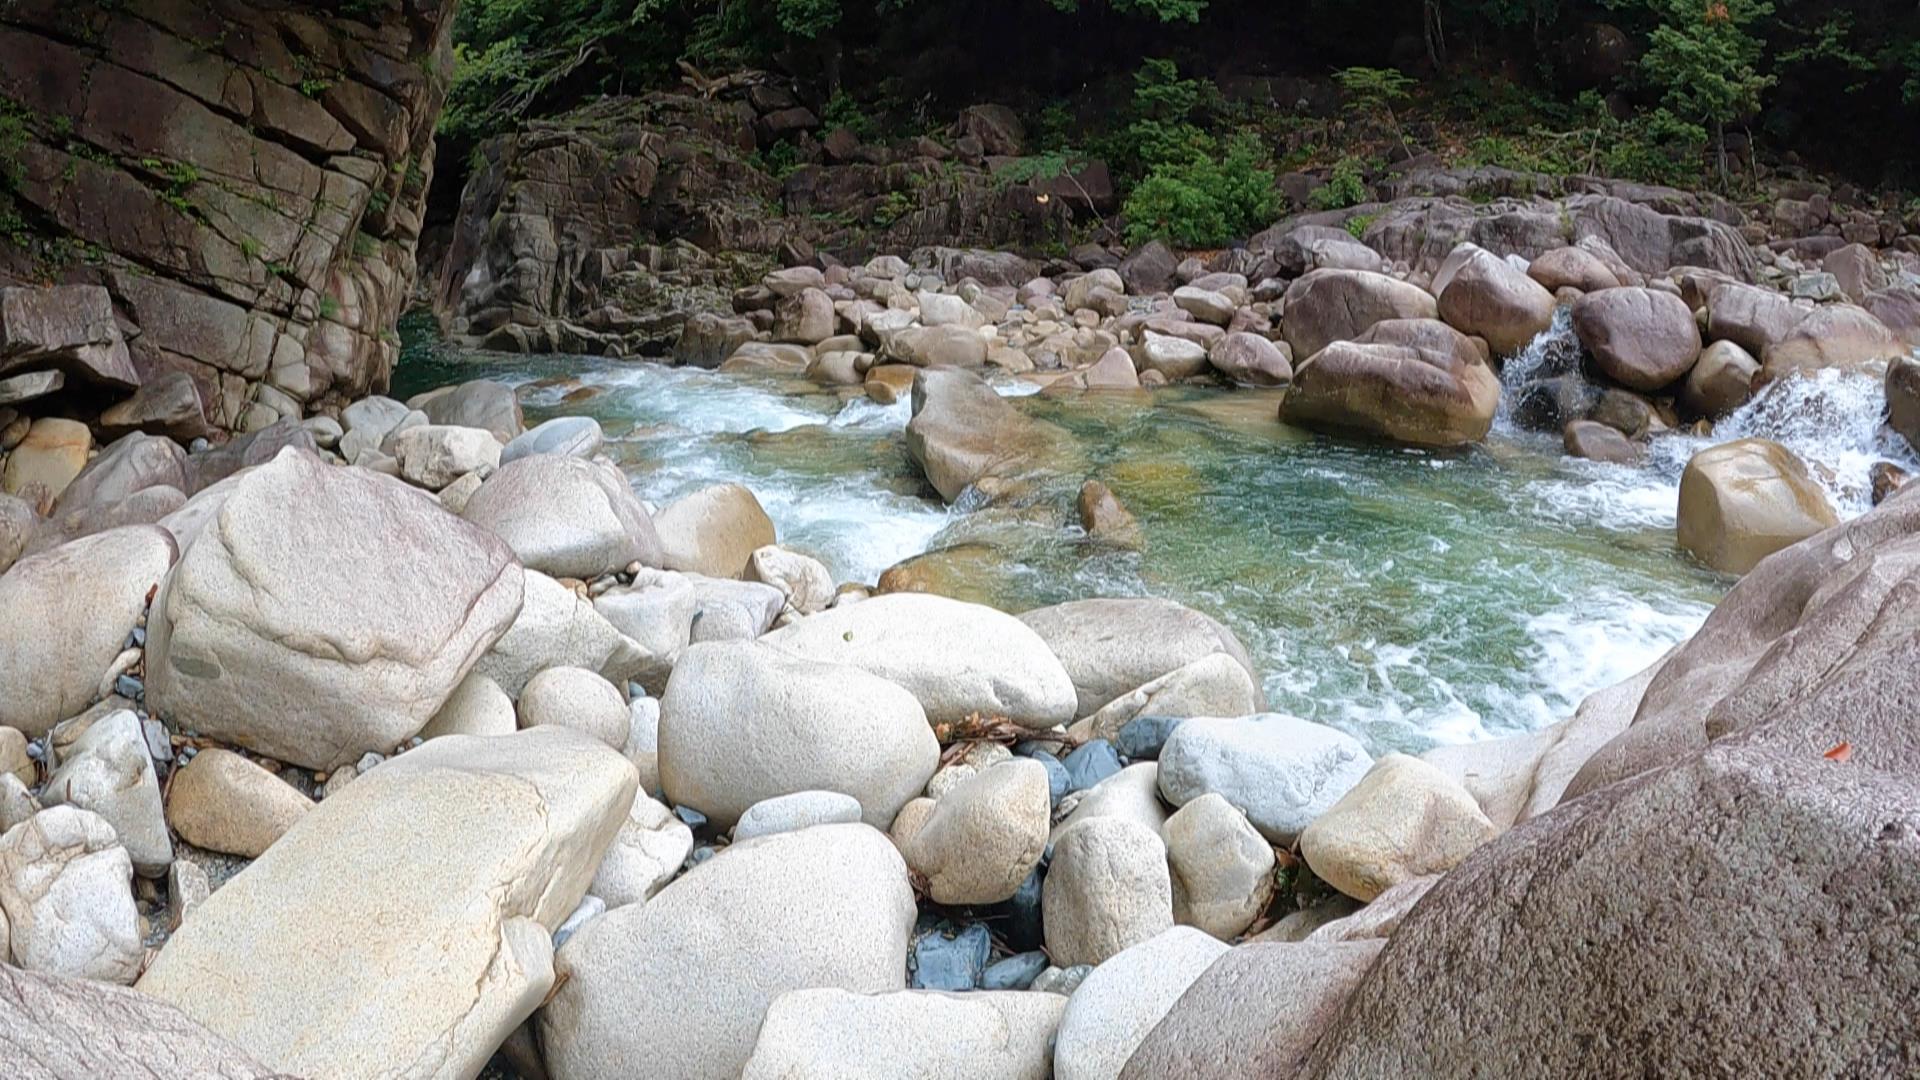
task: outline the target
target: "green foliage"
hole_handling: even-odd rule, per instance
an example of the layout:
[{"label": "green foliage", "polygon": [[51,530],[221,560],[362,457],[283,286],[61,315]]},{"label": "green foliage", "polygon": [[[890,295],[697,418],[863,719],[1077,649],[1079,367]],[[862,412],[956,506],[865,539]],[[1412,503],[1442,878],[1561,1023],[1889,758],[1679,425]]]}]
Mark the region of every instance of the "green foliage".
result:
[{"label": "green foliage", "polygon": [[757,150],[749,157],[753,164],[779,181],[784,181],[802,166],[798,147],[790,142],[781,142],[764,151]]},{"label": "green foliage", "polygon": [[323,320],[333,320],[339,315],[341,308],[339,301],[330,294],[320,294],[317,303],[317,309],[318,317]]},{"label": "green foliage", "polygon": [[1347,157],[1336,163],[1327,183],[1314,191],[1310,197],[1310,203],[1313,209],[1322,211],[1348,208],[1366,202],[1370,196],[1365,181],[1365,163],[1356,157]]},{"label": "green foliage", "polygon": [[879,124],[870,117],[852,97],[843,91],[834,95],[823,108],[821,117],[824,128],[828,130],[844,127],[864,141],[880,135]]},{"label": "green foliage", "polygon": [[1357,240],[1363,239],[1366,232],[1381,215],[1377,213],[1357,215],[1349,219],[1345,225],[1346,230]]},{"label": "green foliage", "polygon": [[1228,142],[1223,153],[1196,151],[1182,161],[1161,164],[1131,192],[1124,205],[1128,242],[1137,244],[1156,237],[1188,247],[1215,247],[1269,225],[1279,211],[1279,198],[1262,149],[1254,139],[1242,135]]},{"label": "green foliage", "polygon": [[1663,106],[1676,117],[1719,131],[1760,109],[1762,94],[1778,80],[1758,70],[1764,47],[1753,31],[1753,23],[1773,14],[1771,0],[1712,0],[1703,10],[1699,0],[1650,0],[1662,20],[1649,36],[1649,48],[1639,63],[1642,76],[1662,93]]},{"label": "green foliage", "polygon": [[1348,108],[1364,115],[1390,114],[1394,105],[1408,100],[1416,81],[1398,70],[1357,66],[1336,70],[1334,78],[1346,97]]},{"label": "green foliage", "polygon": [[875,225],[881,228],[888,228],[911,213],[917,204],[917,200],[908,192],[895,190],[886,193],[872,214]]},{"label": "green foliage", "polygon": [[[1190,23],[1198,23],[1208,6],[1208,0],[1111,0],[1111,6],[1116,10],[1124,13],[1150,16],[1162,22],[1184,21]],[[1080,0],[1047,0],[1058,10],[1065,12],[1077,12],[1080,8]]]}]

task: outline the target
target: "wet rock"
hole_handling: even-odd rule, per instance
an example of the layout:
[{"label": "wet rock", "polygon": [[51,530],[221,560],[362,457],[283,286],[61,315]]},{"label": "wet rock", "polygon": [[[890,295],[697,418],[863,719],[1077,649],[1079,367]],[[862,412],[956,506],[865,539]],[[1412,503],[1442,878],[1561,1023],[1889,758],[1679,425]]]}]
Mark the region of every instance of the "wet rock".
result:
[{"label": "wet rock", "polygon": [[590,923],[562,947],[555,966],[565,980],[540,1020],[547,1067],[560,1078],[619,1073],[623,1063],[644,1059],[663,1074],[695,1080],[731,1080],[747,1065],[769,1006],[789,990],[837,988],[861,995],[903,990],[908,943],[915,912],[905,866],[885,836],[863,825],[829,825],[737,843],[679,878],[646,904],[621,907]]},{"label": "wet rock", "polygon": [[259,857],[312,809],[314,802],[280,778],[239,755],[216,747],[202,750],[170,778],[165,819],[182,838],[194,846],[251,859]]},{"label": "wet rock", "polygon": [[1841,303],[1814,308],[1783,338],[1768,345],[1761,354],[1762,368],[1758,383],[1771,382],[1796,373],[1812,372],[1831,368],[1882,375],[1887,364],[1908,356],[1911,348],[1880,321],[1861,308]]},{"label": "wet rock", "polygon": [[505,631],[522,605],[523,576],[506,544],[442,511],[429,496],[363,470],[330,467],[308,452],[289,450],[239,480],[218,516],[185,554],[153,606],[147,662],[149,704],[155,711],[200,731],[288,762],[323,769],[349,763],[368,751],[389,749],[425,726],[481,653]]},{"label": "wet rock", "polygon": [[1567,424],[1563,431],[1563,442],[1566,453],[1573,457],[1618,464],[1632,464],[1641,458],[1640,448],[1615,428],[1591,420],[1576,420]]},{"label": "wet rock", "polygon": [[1811,479],[1804,464],[1785,446],[1762,439],[1744,439],[1699,451],[1688,463],[1681,482],[1677,527],[1678,545],[1714,569],[1733,574],[1745,574],[1767,556],[1837,524],[1838,520],[1823,491]]},{"label": "wet rock", "polygon": [[1076,509],[1083,530],[1089,538],[1121,548],[1138,549],[1142,542],[1139,523],[1108,487],[1096,480],[1088,480],[1083,485],[1076,499]]},{"label": "wet rock", "polygon": [[755,337],[755,330],[751,321],[743,317],[718,315],[708,312],[698,312],[688,317],[675,346],[673,355],[675,363],[707,369],[717,368],[741,346]]},{"label": "wet rock", "polygon": [[913,388],[913,415],[906,429],[907,451],[942,497],[951,502],[970,486],[988,478],[1015,479],[1053,471],[1069,471],[1079,456],[1063,430],[1025,415],[976,377],[958,370],[925,370],[916,377]]},{"label": "wet rock", "polygon": [[1911,475],[1907,471],[1888,462],[1877,462],[1870,471],[1871,497],[1873,506],[1879,505],[1911,480]]},{"label": "wet rock", "polygon": [[1889,363],[1885,386],[1889,426],[1905,438],[1910,446],[1920,450],[1920,358],[1907,357]]},{"label": "wet rock", "polygon": [[1356,739],[1336,730],[1278,713],[1233,719],[1197,718],[1183,722],[1167,741],[1158,761],[1158,788],[1170,803],[1179,807],[1207,793],[1218,793],[1245,812],[1262,835],[1275,844],[1290,844],[1313,821],[1359,783],[1373,762]]},{"label": "wet rock", "polygon": [[[139,989],[182,1010],[277,1068],[297,1075],[363,1075],[423,1068],[474,1075],[515,1027],[532,1014],[554,985],[551,936],[578,904],[633,801],[636,774],[618,754],[574,732],[548,728],[496,738],[444,737],[384,762],[325,799],[247,869],[215,892],[173,936],[141,979]],[[350,934],[359,963],[338,963],[341,934]],[[371,1014],[383,1019],[371,1026],[350,1019]]]},{"label": "wet rock", "polygon": [[[921,791],[937,765],[940,749],[921,707],[907,691],[876,676],[820,658],[800,659],[776,647],[779,633],[765,643],[711,643],[692,646],[679,658],[662,699],[658,754],[662,782],[669,801],[698,808],[722,828],[732,826],[748,808],[764,799],[809,790],[839,791],[860,801],[864,820],[877,828],[889,825],[902,806]],[[834,614],[830,611],[795,625],[802,626]],[[869,601],[847,610],[859,612],[880,601]]]},{"label": "wet rock", "polygon": [[1746,404],[1752,395],[1752,385],[1761,365],[1752,355],[1731,341],[1718,341],[1707,347],[1688,374],[1681,391],[1681,402],[1694,414],[1719,419]]}]

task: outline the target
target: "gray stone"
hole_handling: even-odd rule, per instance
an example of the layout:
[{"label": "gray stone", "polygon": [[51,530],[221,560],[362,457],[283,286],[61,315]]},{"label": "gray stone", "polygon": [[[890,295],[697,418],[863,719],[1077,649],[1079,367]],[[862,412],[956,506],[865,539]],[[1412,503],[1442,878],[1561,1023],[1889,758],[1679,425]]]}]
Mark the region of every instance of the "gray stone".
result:
[{"label": "gray stone", "polygon": [[1018,618],[1042,638],[1073,680],[1078,702],[1075,716],[1087,716],[1127,692],[1214,653],[1226,653],[1258,681],[1250,656],[1236,636],[1212,617],[1174,601],[1151,598],[1102,598],[1070,602],[1029,611]]},{"label": "gray stone", "polygon": [[163,876],[174,855],[157,779],[141,725],[133,711],[120,710],[94,720],[65,750],[58,768],[50,775],[42,800],[48,805],[70,805],[96,813],[110,825],[138,873],[151,879]]},{"label": "gray stone", "polygon": [[598,421],[586,416],[563,416],[548,420],[514,438],[501,450],[500,463],[507,464],[524,457],[543,454],[580,458],[592,458],[604,444],[604,434]]},{"label": "gray stone", "polygon": [[501,466],[469,499],[460,516],[500,536],[528,568],[552,575],[587,580],[622,569],[636,561],[655,568],[663,564],[664,554],[652,522],[622,474],[610,464],[540,453]]},{"label": "gray stone", "polygon": [[1214,791],[1245,812],[1259,833],[1275,844],[1290,845],[1307,826],[1363,778],[1373,761],[1356,739],[1333,729],[1278,713],[1240,718],[1197,718],[1186,720],[1170,736],[1159,758],[1158,786],[1162,795],[1176,807]]}]

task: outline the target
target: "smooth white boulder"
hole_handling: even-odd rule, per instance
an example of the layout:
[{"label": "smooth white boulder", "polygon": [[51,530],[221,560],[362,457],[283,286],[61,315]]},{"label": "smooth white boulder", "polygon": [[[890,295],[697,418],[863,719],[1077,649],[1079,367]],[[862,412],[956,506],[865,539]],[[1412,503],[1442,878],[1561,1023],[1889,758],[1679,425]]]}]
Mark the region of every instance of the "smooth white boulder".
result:
[{"label": "smooth white boulder", "polygon": [[1051,1074],[1051,1043],[1068,1000],[1057,994],[1014,992],[947,993],[916,991],[863,995],[825,988],[792,991],[778,997],[768,1010],[741,1080],[1047,1080]]},{"label": "smooth white boulder", "polygon": [[495,738],[448,736],[388,760],[328,796],[257,860],[208,898],[169,940],[138,984],[281,1071],[299,1076],[475,1075],[512,1031],[537,1008],[553,986],[552,933],[575,908],[627,816],[638,784],[634,770],[618,753],[575,731],[546,727]]},{"label": "smooth white boulder", "polygon": [[624,694],[596,672],[577,667],[553,667],[530,678],[522,690],[517,706],[519,723],[522,728],[552,725],[567,727],[589,735],[617,750],[624,746],[630,728],[630,713]]},{"label": "smooth white boulder", "polygon": [[0,724],[37,738],[59,721],[78,714],[95,700],[101,679],[119,655],[154,589],[174,563],[177,549],[170,533],[156,526],[133,526],[91,535],[19,560],[0,576]]},{"label": "smooth white boulder", "polygon": [[693,849],[692,830],[661,803],[642,790],[635,793],[627,816],[595,873],[588,892],[604,901],[609,909],[646,901],[673,879]]},{"label": "smooth white boulder", "polygon": [[1051,803],[1047,770],[1033,758],[1016,758],[988,767],[941,794],[927,819],[901,847],[910,867],[928,880],[928,896],[942,904],[991,904],[1011,899],[1038,863],[1048,841]]},{"label": "smooth white boulder", "polygon": [[623,569],[636,560],[647,566],[662,566],[663,552],[651,520],[619,470],[610,464],[551,454],[533,454],[502,465],[467,501],[461,516],[502,538],[528,568],[559,577],[587,579]]},{"label": "smooth white boulder", "polygon": [[1208,794],[1189,802],[1168,819],[1162,831],[1172,877],[1174,919],[1179,924],[1195,927],[1227,942],[1244,932],[1267,907],[1274,893],[1275,854],[1269,843],[1254,829],[1244,813],[1218,794]]},{"label": "smooth white boulder", "polygon": [[731,827],[749,807],[767,798],[812,790],[838,791],[859,801],[866,823],[884,829],[903,805],[921,792],[939,762],[939,745],[916,700],[902,688],[852,667],[797,659],[771,646],[755,642],[726,642],[691,645],[676,664],[662,699],[657,752],[663,790],[671,803],[695,807],[721,828]]},{"label": "smooth white boulder", "polygon": [[554,1080],[580,1080],[642,1073],[681,1080],[735,1080],[747,1064],[769,1005],[787,991],[829,987],[867,995],[904,989],[908,942],[916,911],[904,863],[886,836],[864,825],[846,823],[777,834],[736,844],[684,874],[646,903],[618,908],[588,923],[564,944],[555,960],[564,983],[539,1017],[546,1065]]},{"label": "smooth white boulder", "polygon": [[94,812],[108,822],[139,874],[153,879],[163,876],[174,857],[159,784],[140,721],[133,711],[122,709],[97,718],[64,751],[59,765],[49,777],[41,801],[46,805],[71,805]]},{"label": "smooth white boulder", "polygon": [[734,842],[826,824],[852,823],[862,821],[862,808],[857,799],[839,792],[814,790],[773,797],[756,802],[744,812],[731,831]]},{"label": "smooth white boulder", "polygon": [[1090,818],[1066,828],[1054,842],[1052,860],[1043,884],[1042,905],[1048,955],[1060,966],[1104,963],[1107,959],[1173,926],[1172,890],[1166,847],[1157,832],[1128,818],[1103,816]]},{"label": "smooth white boulder", "polygon": [[425,726],[482,654],[511,625],[522,604],[523,572],[504,543],[441,509],[431,497],[400,482],[362,469],[330,466],[308,451],[290,448],[245,475],[169,577],[153,605],[146,658],[148,707],[177,725],[307,768],[330,769],[397,746]]},{"label": "smooth white boulder", "polygon": [[1201,931],[1187,927],[1174,927],[1117,955],[1096,967],[1072,994],[1061,1019],[1053,1059],[1055,1080],[1114,1080],[1148,1034],[1199,976],[1228,950],[1227,946]]},{"label": "smooth white boulder", "polygon": [[1279,713],[1239,718],[1196,718],[1183,721],[1168,739],[1159,757],[1158,783],[1161,794],[1176,807],[1214,791],[1242,810],[1263,836],[1277,845],[1290,845],[1309,824],[1361,781],[1373,761],[1357,740],[1337,730]]},{"label": "smooth white boulder", "polygon": [[132,864],[109,824],[98,815],[69,805],[44,809],[0,835],[0,920],[9,926],[13,962],[28,971],[123,984],[133,983],[145,954],[131,886]]},{"label": "smooth white boulder", "polygon": [[472,669],[492,679],[507,694],[517,696],[535,675],[552,667],[576,667],[593,671],[619,686],[647,669],[651,658],[640,646],[616,629],[585,596],[536,571],[524,572],[524,602],[516,618]]},{"label": "smooth white boulder", "polygon": [[854,666],[906,688],[919,700],[931,723],[957,723],[976,713],[984,717],[1001,717],[1025,727],[1044,728],[1073,720],[1077,700],[1072,680],[1043,640],[1018,619],[989,607],[928,594],[889,594],[821,612],[765,636],[766,643],[806,659]]}]

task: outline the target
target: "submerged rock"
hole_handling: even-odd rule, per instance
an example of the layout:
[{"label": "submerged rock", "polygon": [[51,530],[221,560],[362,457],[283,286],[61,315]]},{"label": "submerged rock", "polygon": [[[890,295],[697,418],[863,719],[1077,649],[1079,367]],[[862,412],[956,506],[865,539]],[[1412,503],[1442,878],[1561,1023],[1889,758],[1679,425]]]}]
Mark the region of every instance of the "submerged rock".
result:
[{"label": "submerged rock", "polygon": [[1045,422],[1028,417],[973,374],[947,367],[920,371],[913,384],[912,401],[913,415],[906,428],[907,452],[922,469],[931,485],[950,503],[966,489],[986,479],[1013,480],[1045,473],[1070,471],[1078,455],[1064,431]]}]

